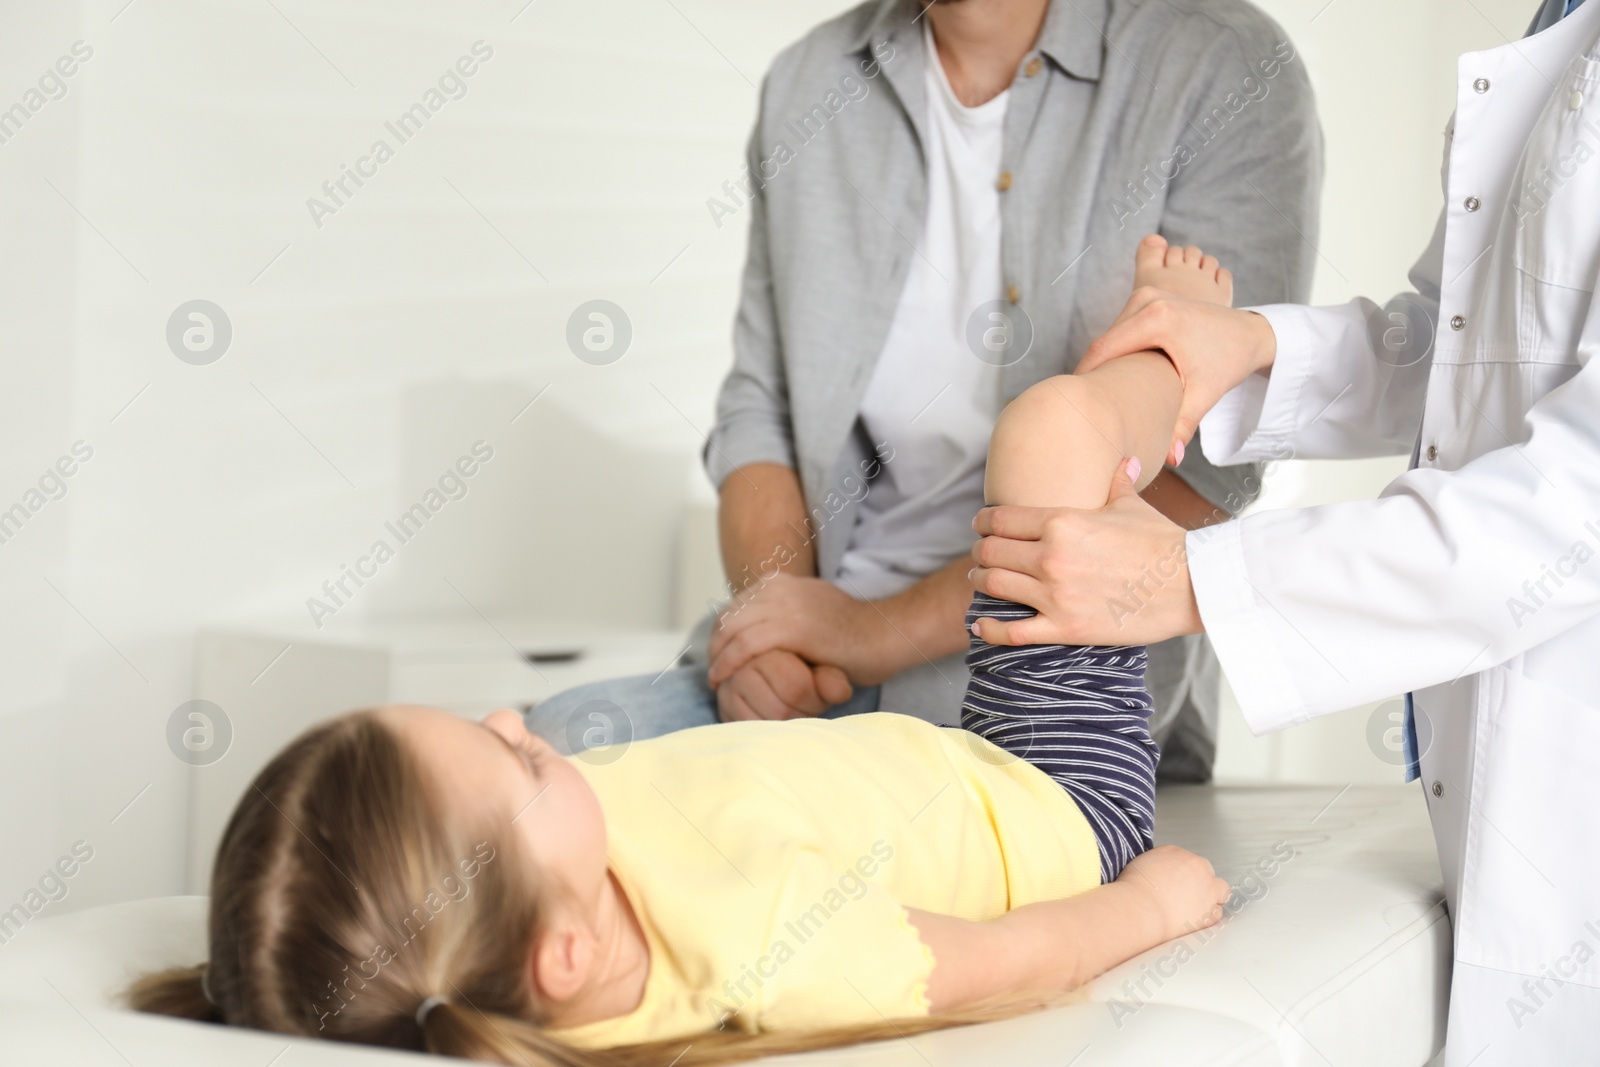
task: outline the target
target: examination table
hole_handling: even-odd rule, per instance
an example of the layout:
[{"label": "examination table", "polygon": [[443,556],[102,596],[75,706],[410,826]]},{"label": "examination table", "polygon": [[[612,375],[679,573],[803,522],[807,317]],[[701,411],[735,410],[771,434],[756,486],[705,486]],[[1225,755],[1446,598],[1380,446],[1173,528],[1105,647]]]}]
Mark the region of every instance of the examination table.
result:
[{"label": "examination table", "polygon": [[[1450,968],[1450,929],[1424,804],[1416,787],[1171,787],[1158,793],[1158,838],[1206,854],[1237,889],[1224,924],[1154,949],[1102,976],[1064,1006],[1006,1021],[785,1059],[796,1063],[877,1067],[1096,1067],[1102,1065],[1244,1064],[1421,1067],[1442,1048]],[[409,1055],[139,1015],[122,1009],[118,993],[142,970],[203,959],[205,899],[169,896],[36,919],[0,951],[0,1064],[174,1065],[231,1064],[283,1067],[416,1063]]]}]

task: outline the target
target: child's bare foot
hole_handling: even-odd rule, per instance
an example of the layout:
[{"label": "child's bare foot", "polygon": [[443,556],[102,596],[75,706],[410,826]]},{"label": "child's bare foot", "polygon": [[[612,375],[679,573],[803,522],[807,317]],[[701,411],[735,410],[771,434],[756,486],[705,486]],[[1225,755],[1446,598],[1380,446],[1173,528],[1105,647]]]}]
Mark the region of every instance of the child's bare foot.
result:
[{"label": "child's bare foot", "polygon": [[1169,246],[1165,238],[1153,233],[1142,240],[1136,251],[1135,287],[1148,286],[1189,299],[1231,307],[1233,295],[1232,275],[1215,257],[1205,254],[1197,247],[1178,248]]}]

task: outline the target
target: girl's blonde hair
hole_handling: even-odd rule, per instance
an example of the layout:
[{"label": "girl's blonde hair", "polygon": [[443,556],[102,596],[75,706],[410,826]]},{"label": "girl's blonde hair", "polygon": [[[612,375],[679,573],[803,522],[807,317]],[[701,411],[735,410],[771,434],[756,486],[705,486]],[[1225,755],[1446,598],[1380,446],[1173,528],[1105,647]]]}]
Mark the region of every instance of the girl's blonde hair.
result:
[{"label": "girl's blonde hair", "polygon": [[[1019,1005],[963,1015],[901,1020],[839,1030],[753,1033],[719,1029],[681,1039],[600,1050],[573,1048],[550,1037],[537,1020],[525,961],[538,927],[537,895],[515,855],[512,835],[449,826],[436,808],[420,767],[395,734],[369,710],[334,719],[303,734],[268,764],[243,796],[222,837],[212,874],[207,963],[145,975],[130,988],[129,1001],[137,1010],[267,1030],[536,1067],[643,1067],[712,1065],[910,1034],[1015,1013]],[[418,1023],[418,1010],[428,998],[440,998]]]}]

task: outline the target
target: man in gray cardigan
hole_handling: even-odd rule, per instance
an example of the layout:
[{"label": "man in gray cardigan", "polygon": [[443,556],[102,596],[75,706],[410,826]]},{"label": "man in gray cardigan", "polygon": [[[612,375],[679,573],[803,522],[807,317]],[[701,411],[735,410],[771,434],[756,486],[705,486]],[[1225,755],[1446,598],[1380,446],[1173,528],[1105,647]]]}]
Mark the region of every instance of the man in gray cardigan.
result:
[{"label": "man in gray cardigan", "polygon": [[[988,431],[1003,404],[1040,379],[1069,371],[1127,300],[1137,241],[1158,230],[1174,245],[1200,244],[1234,272],[1238,305],[1306,300],[1314,262],[1322,144],[1304,63],[1280,28],[1243,0],[872,0],[817,28],[777,58],[765,82],[745,172],[707,205],[716,220],[747,214],[751,231],[730,371],[704,458],[720,494],[721,550],[733,597],[692,662],[661,675],[578,687],[535,707],[529,725],[561,745],[614,743],[721,720],[894,710],[953,724],[965,685],[963,615],[973,592],[966,576]],[[1203,635],[1151,647],[1149,676],[1166,779],[1208,779],[1215,751],[1218,665]],[[1195,446],[1145,492],[1155,507],[1189,528],[1229,518],[1259,493],[1259,469],[1212,467]]]}]

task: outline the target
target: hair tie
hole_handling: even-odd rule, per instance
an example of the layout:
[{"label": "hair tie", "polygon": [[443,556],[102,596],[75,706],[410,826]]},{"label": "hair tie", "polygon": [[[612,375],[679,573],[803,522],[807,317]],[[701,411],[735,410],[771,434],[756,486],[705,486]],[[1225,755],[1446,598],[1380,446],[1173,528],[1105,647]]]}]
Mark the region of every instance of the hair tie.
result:
[{"label": "hair tie", "polygon": [[426,1021],[430,1013],[437,1007],[447,1002],[442,996],[430,995],[420,1002],[414,1016],[418,1029],[425,1029]]},{"label": "hair tie", "polygon": [[199,982],[201,991],[205,1000],[214,1008],[218,1006],[209,986],[209,963],[202,965],[199,975]]}]

